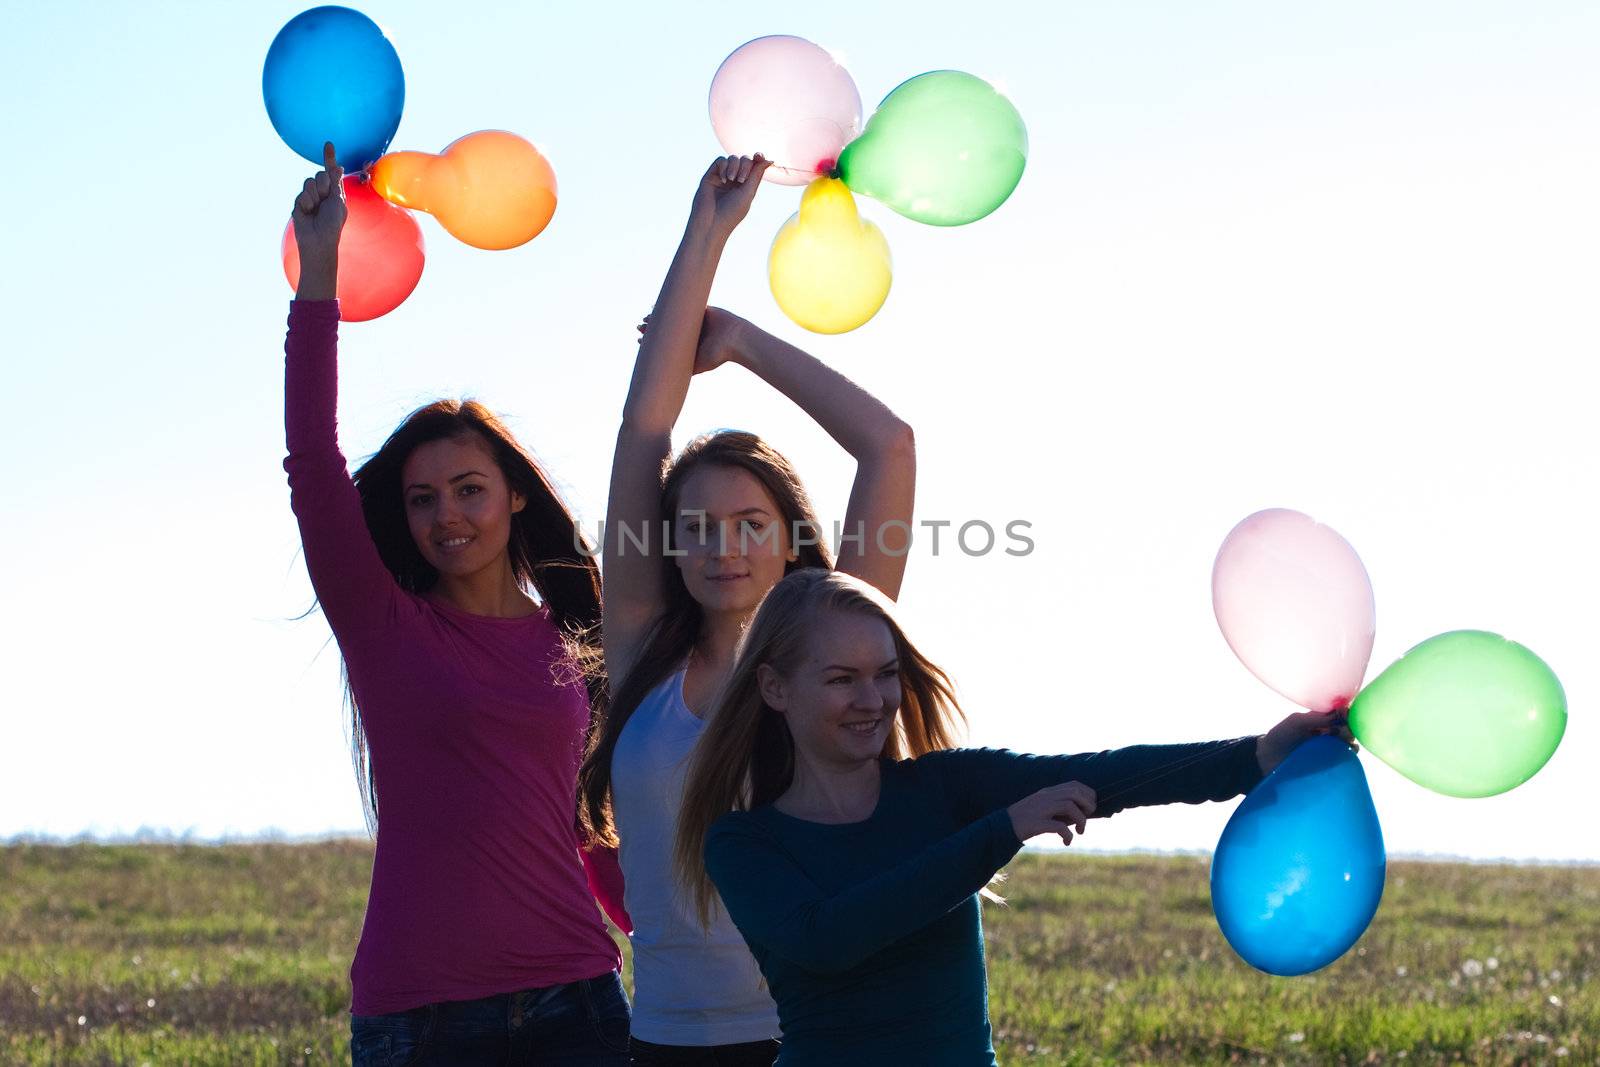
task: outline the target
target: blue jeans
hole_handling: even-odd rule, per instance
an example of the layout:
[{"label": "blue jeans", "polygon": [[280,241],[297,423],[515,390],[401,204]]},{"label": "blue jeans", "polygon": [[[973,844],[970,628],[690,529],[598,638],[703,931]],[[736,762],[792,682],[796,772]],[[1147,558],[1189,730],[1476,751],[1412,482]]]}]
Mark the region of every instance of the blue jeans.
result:
[{"label": "blue jeans", "polygon": [[629,1067],[630,1008],[616,971],[596,978],[469,1001],[435,1003],[403,1012],[374,1016],[351,1016],[351,1054],[353,1067],[433,1067],[475,1065],[560,1065],[564,1067]]}]

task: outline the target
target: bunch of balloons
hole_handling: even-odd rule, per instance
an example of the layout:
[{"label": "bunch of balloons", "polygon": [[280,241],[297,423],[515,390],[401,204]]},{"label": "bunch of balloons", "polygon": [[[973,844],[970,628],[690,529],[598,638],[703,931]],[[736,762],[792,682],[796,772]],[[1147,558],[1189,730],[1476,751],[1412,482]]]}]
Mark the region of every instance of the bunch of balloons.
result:
[{"label": "bunch of balloons", "polygon": [[799,211],[782,226],[769,252],[769,283],[780,308],[798,325],[818,333],[844,333],[866,323],[885,302],[892,280],[890,253],[880,228],[858,215],[852,192],[873,196],[901,215],[930,225],[959,226],[986,217],[1008,198],[1020,180],[1027,158],[1027,131],[1014,105],[992,85],[970,74],[947,69],[910,78],[888,94],[862,130],[860,95],[851,76],[831,53],[800,37],[777,35],[748,41],[727,57],[714,76],[708,97],[711,122],[721,145],[732,155],[762,154],[773,163],[765,177],[776,183],[807,186]]},{"label": "bunch of balloons", "polygon": [[[409,296],[420,280],[425,258],[423,234],[410,210],[431,213],[450,234],[479,249],[509,249],[528,242],[546,227],[557,205],[555,172],[537,146],[514,134],[496,130],[479,131],[457,139],[437,155],[409,151],[384,154],[397,129],[404,101],[404,75],[395,49],[372,19],[348,7],[326,6],[305,11],[285,24],[269,48],[263,74],[263,93],[270,121],[283,140],[301,156],[320,165],[323,142],[332,141],[342,168],[349,215],[340,238],[338,292],[342,320],[365,321],[390,312]],[[299,263],[291,225],[285,229],[280,253],[291,288],[298,283]]]},{"label": "bunch of balloons", "polygon": [[[1353,549],[1338,533],[1293,510],[1271,509],[1246,517],[1224,540],[1213,570],[1213,605],[1225,639],[1248,669],[1272,689],[1311,711],[1347,710],[1351,731],[1366,748],[1415,782],[1449,796],[1480,797],[1502,793],[1531,778],[1550,758],[1564,734],[1567,714],[1563,688],[1548,666],[1525,647],[1489,632],[1463,630],[1440,634],[1418,645],[1362,689],[1375,634],[1374,598],[1367,572]],[[1210,870],[1213,907],[1224,936],[1243,959],[1269,974],[1296,975],[1319,969],[1341,956],[1362,934],[1375,913],[1383,890],[1386,859],[1378,817],[1358,758],[1337,738],[1317,737],[1301,745],[1245,798],[1224,829]]]}]

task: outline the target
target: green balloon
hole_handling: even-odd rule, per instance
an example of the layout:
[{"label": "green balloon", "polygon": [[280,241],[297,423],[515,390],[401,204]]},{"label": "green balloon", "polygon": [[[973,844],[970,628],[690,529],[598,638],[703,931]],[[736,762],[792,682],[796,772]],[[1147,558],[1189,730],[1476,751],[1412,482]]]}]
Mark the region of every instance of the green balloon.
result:
[{"label": "green balloon", "polygon": [[904,82],[885,97],[859,137],[844,147],[838,162],[839,174],[851,191],[873,197],[908,218],[933,225],[952,226],[969,223],[988,215],[1007,199],[1020,180],[1027,158],[1027,133],[1020,115],[1010,101],[990,84],[970,74],[949,70],[924,73]]},{"label": "green balloon", "polygon": [[1565,693],[1558,679],[1546,664],[1524,646],[1489,632],[1465,630],[1440,634],[1414,647],[1358,694],[1348,711],[1351,730],[1366,748],[1416,783],[1452,797],[1483,797],[1505,792],[1528,780],[1544,766],[1563,738],[1567,717]]}]

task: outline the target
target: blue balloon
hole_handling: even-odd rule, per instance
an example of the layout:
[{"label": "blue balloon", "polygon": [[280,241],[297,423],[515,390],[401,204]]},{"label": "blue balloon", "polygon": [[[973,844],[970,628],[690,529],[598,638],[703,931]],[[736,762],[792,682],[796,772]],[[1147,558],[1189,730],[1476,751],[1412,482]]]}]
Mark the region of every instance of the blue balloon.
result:
[{"label": "blue balloon", "polygon": [[1221,930],[1232,947],[1249,964],[1271,975],[1292,976],[1315,971],[1341,956],[1364,932],[1378,907],[1385,881],[1386,857],[1379,823],[1361,763],[1350,747],[1336,737],[1317,736],[1303,742],[1243,800],[1223,831],[1211,867],[1211,900]]},{"label": "blue balloon", "polygon": [[323,6],[300,13],[281,29],[268,51],[262,83],[266,107],[275,130],[297,154],[321,165],[324,141],[334,142],[339,164],[349,173],[365,168],[383,154],[397,130],[404,101],[404,78],[398,55],[379,27],[362,13],[340,6]]}]

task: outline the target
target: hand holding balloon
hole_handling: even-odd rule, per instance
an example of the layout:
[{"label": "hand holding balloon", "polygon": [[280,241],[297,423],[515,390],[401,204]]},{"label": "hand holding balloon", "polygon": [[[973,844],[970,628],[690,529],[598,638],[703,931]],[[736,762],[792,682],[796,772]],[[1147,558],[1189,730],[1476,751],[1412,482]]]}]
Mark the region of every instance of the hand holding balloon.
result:
[{"label": "hand holding balloon", "polygon": [[386,314],[406,299],[419,282],[425,258],[422,234],[412,214],[383,200],[361,176],[341,175],[332,144],[325,144],[325,169],[305,183],[279,244],[286,279],[300,300],[339,299],[341,322],[365,321]]},{"label": "hand holding balloon", "polygon": [[1024,842],[1033,837],[1045,834],[1059,834],[1064,845],[1070,845],[1074,827],[1079,835],[1085,832],[1087,819],[1093,814],[1096,804],[1096,792],[1084,783],[1073,781],[1042,789],[1008,807],[1007,812],[1017,839]]},{"label": "hand holding balloon", "polygon": [[760,151],[775,162],[765,179],[777,183],[802,186],[834,166],[843,147],[860,131],[861,99],[852,78],[833,55],[810,41],[787,35],[772,35],[747,42],[726,58],[713,77],[708,99],[711,124],[724,150],[735,156]]},{"label": "hand holding balloon", "polygon": [[324,142],[324,169],[305,181],[301,192],[296,198],[292,214],[292,223],[301,265],[297,299],[320,300],[335,298],[339,239],[347,217],[347,210],[342,186],[343,170],[337,162],[334,144]]},{"label": "hand holding balloon", "polygon": [[696,192],[691,214],[691,223],[707,226],[714,235],[725,239],[747,215],[763,175],[771,164],[759,154],[753,156],[726,156],[715,159],[702,178]]},{"label": "hand holding balloon", "polygon": [[1291,713],[1257,740],[1256,756],[1263,775],[1271,774],[1301,743],[1312,737],[1329,735],[1337,737],[1355,748],[1354,738],[1342,711],[1308,712]]},{"label": "hand holding balloon", "polygon": [[[692,373],[697,374],[704,373],[728,362],[736,362],[743,349],[743,332],[751,327],[748,321],[721,308],[707,307],[702,323]],[[640,344],[650,325],[651,315],[647,314],[637,328]]]}]

